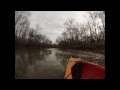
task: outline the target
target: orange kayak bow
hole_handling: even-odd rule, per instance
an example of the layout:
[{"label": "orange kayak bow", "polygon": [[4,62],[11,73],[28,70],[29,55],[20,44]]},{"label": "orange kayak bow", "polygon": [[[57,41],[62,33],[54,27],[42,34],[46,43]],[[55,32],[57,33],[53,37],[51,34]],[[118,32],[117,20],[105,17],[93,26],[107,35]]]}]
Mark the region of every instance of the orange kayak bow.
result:
[{"label": "orange kayak bow", "polygon": [[71,57],[68,62],[67,65],[65,73],[64,79],[104,79],[105,77],[105,68],[99,65],[86,61],[82,60],[79,58],[75,58]]}]

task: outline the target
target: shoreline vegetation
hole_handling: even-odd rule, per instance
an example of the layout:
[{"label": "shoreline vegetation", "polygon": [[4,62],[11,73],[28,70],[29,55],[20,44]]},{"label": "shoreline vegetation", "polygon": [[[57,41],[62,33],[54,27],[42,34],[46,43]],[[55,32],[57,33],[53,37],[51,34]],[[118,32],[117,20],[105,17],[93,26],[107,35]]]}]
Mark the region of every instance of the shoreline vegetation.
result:
[{"label": "shoreline vegetation", "polygon": [[55,48],[66,51],[67,50],[72,50],[83,51],[87,51],[85,52],[89,51],[93,53],[98,53],[105,54],[105,50],[93,50],[85,49],[71,48],[59,48],[56,44],[56,46],[42,47],[36,47],[38,48],[34,47],[27,47],[25,46],[15,47],[15,50],[24,49],[31,50],[35,49],[33,50],[40,50],[44,49]]},{"label": "shoreline vegetation", "polygon": [[[52,48],[69,49],[73,49],[80,50],[91,51],[95,53],[104,53],[105,45],[105,12],[89,12],[89,18],[86,24],[80,24],[76,22],[73,18],[69,18],[64,24],[64,28],[65,28],[64,32],[59,36],[57,37],[56,42],[54,45],[51,40],[46,36],[40,33],[36,32],[41,30],[41,28],[37,25],[36,24],[36,29],[30,28],[29,25],[30,24],[28,18],[29,15],[30,17],[30,13],[25,11],[16,11],[15,14],[15,48],[17,49],[24,48],[22,49],[26,48],[30,49],[31,48],[35,49],[48,48]],[[101,19],[102,25],[98,25],[100,24],[96,21],[99,17],[100,21]]]}]

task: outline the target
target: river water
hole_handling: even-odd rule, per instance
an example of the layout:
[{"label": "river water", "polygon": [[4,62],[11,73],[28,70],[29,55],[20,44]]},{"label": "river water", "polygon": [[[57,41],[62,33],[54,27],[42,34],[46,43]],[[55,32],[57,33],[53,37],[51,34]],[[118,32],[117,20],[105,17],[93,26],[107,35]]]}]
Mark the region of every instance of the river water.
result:
[{"label": "river water", "polygon": [[15,61],[15,78],[18,79],[63,79],[66,67],[67,62],[71,55],[76,55],[85,60],[96,63],[100,65],[105,66],[105,56],[104,54],[88,52],[88,51],[75,50],[65,49],[67,50],[62,50],[55,48],[50,48],[48,49],[42,49],[38,50],[32,49],[23,49],[19,50],[19,49],[16,50]]}]

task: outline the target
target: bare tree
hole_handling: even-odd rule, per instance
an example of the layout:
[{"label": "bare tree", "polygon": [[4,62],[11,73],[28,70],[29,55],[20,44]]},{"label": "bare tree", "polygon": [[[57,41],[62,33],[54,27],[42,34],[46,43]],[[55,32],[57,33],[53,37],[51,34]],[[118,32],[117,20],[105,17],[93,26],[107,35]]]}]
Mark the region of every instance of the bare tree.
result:
[{"label": "bare tree", "polygon": [[15,35],[21,37],[23,37],[25,35],[22,36],[22,34],[26,34],[24,33],[27,32],[29,25],[28,17],[26,16],[30,13],[29,12],[21,11],[16,11],[15,14]]},{"label": "bare tree", "polygon": [[[96,48],[98,49],[104,47],[103,38],[105,34],[104,31],[105,31],[104,28],[104,20],[105,22],[104,18],[105,20],[103,13],[104,12],[100,12],[96,11],[94,12],[89,12],[89,21],[88,19],[87,23],[81,24],[76,23],[74,19],[72,18],[69,19],[64,23],[65,27],[65,31],[61,34],[62,35],[58,37],[56,41],[60,47],[67,47],[65,46],[72,48],[76,48],[91,49],[96,49]],[[102,21],[100,24],[100,20]],[[102,27],[101,25],[102,22]]]}]

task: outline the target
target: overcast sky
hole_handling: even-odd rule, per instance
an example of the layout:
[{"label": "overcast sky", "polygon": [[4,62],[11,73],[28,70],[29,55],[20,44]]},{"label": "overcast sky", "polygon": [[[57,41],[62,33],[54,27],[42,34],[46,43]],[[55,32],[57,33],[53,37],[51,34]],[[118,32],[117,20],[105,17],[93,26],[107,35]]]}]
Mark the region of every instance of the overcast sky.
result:
[{"label": "overcast sky", "polygon": [[36,28],[37,23],[41,28],[41,30],[37,31],[45,35],[54,43],[58,35],[59,36],[64,30],[64,23],[67,19],[72,17],[73,18],[74,18],[76,22],[84,23],[86,21],[86,17],[87,13],[86,11],[32,11],[30,12],[31,14],[30,18],[29,16],[30,26],[32,28]]}]

